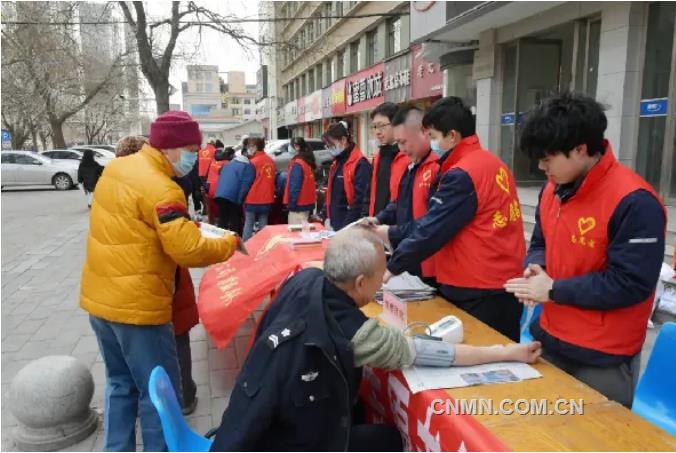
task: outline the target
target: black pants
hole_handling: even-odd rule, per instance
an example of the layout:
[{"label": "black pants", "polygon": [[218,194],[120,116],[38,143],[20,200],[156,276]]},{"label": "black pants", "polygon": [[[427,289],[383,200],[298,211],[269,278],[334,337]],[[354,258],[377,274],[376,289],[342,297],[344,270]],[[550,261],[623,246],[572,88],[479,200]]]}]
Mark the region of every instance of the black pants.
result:
[{"label": "black pants", "polygon": [[624,363],[617,365],[606,367],[593,366],[577,362],[550,351],[544,349],[542,357],[557,367],[593,388],[611,400],[616,401],[631,410],[634,392],[640,372],[640,353]]},{"label": "black pants", "polygon": [[175,337],[179,366],[181,377],[182,399],[182,407],[189,407],[193,402],[196,395],[196,385],[192,377],[192,363],[189,332],[183,334]]},{"label": "black pants", "polygon": [[440,291],[442,295],[458,307],[517,343],[520,339],[520,319],[523,307],[512,294],[504,292],[498,292],[478,297],[461,300],[445,292],[445,287],[441,286]]},{"label": "black pants", "polygon": [[216,202],[219,208],[218,226],[221,228],[227,229],[236,233],[241,236],[243,228],[242,219],[242,207],[226,199],[216,198]]},{"label": "black pants", "polygon": [[380,424],[361,424],[359,425],[353,425],[350,432],[348,451],[381,452],[386,452],[403,451],[403,444],[400,433],[395,426]]}]

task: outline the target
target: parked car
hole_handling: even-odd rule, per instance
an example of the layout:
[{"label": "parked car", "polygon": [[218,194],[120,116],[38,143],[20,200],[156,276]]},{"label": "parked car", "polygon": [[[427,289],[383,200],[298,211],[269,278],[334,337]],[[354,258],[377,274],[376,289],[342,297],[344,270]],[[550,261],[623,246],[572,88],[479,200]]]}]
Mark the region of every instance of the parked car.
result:
[{"label": "parked car", "polygon": [[116,149],[117,148],[113,145],[105,145],[99,144],[97,145],[92,145],[96,147],[96,148],[106,150],[114,153]]},{"label": "parked car", "polygon": [[[295,153],[291,147],[289,138],[280,140],[274,140],[267,143],[265,148],[265,152],[270,155],[275,163],[277,171],[286,171],[288,165]],[[310,147],[314,153],[318,168],[319,169],[327,164],[330,165],[333,159],[322,140],[317,139],[305,138],[306,142]]]},{"label": "parked car", "polygon": [[71,160],[54,160],[34,152],[24,151],[1,151],[1,187],[11,186],[34,185],[52,185],[58,190],[67,190],[77,186],[77,176],[79,161]]},{"label": "parked car", "polygon": [[[71,149],[69,150],[54,150],[44,151],[39,154],[50,158],[56,160],[74,160],[81,161],[83,155],[83,151]],[[104,166],[113,159],[108,157],[104,157],[102,153],[98,153],[94,152],[95,159],[100,165]]]},{"label": "parked car", "polygon": [[110,151],[106,149],[95,147],[97,146],[76,146],[69,148],[72,150],[83,151],[89,149],[93,152],[96,158],[105,159],[109,161],[116,157],[114,151]]}]

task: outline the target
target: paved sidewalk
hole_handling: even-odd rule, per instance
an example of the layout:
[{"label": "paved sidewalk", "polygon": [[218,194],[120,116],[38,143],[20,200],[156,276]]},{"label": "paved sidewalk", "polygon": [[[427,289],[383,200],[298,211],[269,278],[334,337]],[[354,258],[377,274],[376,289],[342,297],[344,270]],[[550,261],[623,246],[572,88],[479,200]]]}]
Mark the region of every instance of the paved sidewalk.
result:
[{"label": "paved sidewalk", "polygon": [[[81,271],[85,254],[88,217],[84,216],[66,229],[42,241],[36,241],[28,251],[2,263],[2,441],[0,447],[3,451],[15,451],[16,447],[11,439],[11,428],[17,425],[8,405],[8,391],[13,378],[20,369],[32,360],[49,355],[73,355],[91,370],[96,385],[92,405],[102,414],[105,379],[103,363],[86,313],[79,308],[79,288]],[[219,424],[236,376],[235,346],[220,352],[212,347],[202,326],[198,325],[191,332],[194,379],[198,386],[198,405],[195,413],[188,417],[189,423],[199,432],[204,433]],[[67,451],[101,451],[103,441],[102,424],[97,433]],[[194,270],[193,273],[196,289],[203,270]],[[137,440],[141,451],[140,436]]]}]

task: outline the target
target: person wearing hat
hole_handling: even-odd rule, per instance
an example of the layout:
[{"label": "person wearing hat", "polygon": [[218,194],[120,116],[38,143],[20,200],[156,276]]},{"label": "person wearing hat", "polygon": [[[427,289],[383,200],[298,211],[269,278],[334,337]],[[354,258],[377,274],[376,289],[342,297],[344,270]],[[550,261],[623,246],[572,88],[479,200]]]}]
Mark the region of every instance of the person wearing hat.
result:
[{"label": "person wearing hat", "polygon": [[190,221],[183,191],[172,178],[185,176],[193,168],[202,139],[198,124],[186,112],[170,111],[161,115],[151,124],[149,144],[144,144],[139,152],[109,163],[98,183],[96,195],[92,206],[86,257],[81,280],[80,305],[88,313],[106,369],[106,381],[103,449],[107,451],[134,451],[136,444],[135,428],[136,418],[140,417],[144,449],[149,452],[166,450],[160,419],[149,398],[148,383],[152,369],[159,365],[166,370],[180,399],[181,385],[174,332],[171,320],[177,265],[183,267],[202,267],[227,260],[234,252],[240,242],[237,236],[229,234],[221,238],[203,238],[196,223]]}]

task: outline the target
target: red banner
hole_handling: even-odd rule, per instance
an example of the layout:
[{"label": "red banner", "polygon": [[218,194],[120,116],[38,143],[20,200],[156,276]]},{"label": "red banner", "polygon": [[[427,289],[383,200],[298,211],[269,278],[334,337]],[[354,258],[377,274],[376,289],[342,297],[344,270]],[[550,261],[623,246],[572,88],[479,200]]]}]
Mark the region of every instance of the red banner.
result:
[{"label": "red banner", "polygon": [[[198,298],[198,307],[200,318],[207,332],[218,348],[225,347],[248,317],[274,289],[299,267],[313,261],[323,261],[327,240],[320,244],[295,248],[291,245],[290,240],[300,237],[301,233],[289,233],[287,225],[273,225],[265,228],[245,243],[250,256],[237,253],[226,262],[210,267],[202,277]],[[324,227],[315,223],[316,231],[321,231]]]},{"label": "red banner", "polygon": [[424,60],[422,53],[422,46],[419,45],[412,48],[411,52],[413,56],[411,78],[412,82],[411,89],[411,99],[417,99],[441,96],[443,93],[443,73],[439,64],[431,63]]},{"label": "red banner", "polygon": [[369,422],[395,425],[401,433],[405,443],[403,451],[510,451],[485,427],[470,415],[458,414],[459,415],[434,414],[433,401],[438,400],[445,401],[451,397],[443,390],[424,391],[416,394],[412,394],[401,371],[388,372],[383,370],[364,367],[364,374],[360,391],[361,398],[367,408]]},{"label": "red banner", "polygon": [[384,81],[383,77],[384,69],[384,64],[380,63],[348,77],[345,82],[345,95],[346,113],[353,113],[371,109],[381,104],[385,100]]}]

